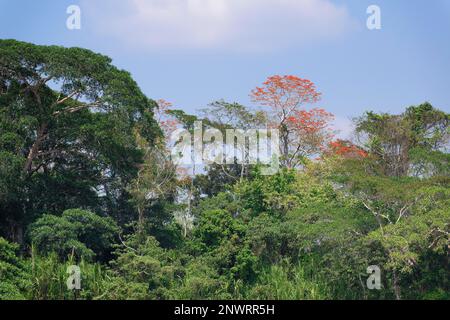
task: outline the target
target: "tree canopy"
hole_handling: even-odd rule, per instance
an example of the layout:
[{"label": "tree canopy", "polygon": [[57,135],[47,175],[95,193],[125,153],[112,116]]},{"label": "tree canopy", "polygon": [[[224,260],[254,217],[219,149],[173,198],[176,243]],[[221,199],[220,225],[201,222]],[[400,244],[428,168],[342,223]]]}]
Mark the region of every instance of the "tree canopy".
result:
[{"label": "tree canopy", "polygon": [[[109,58],[85,49],[37,45],[11,40],[0,40],[0,299],[407,299],[449,299],[448,257],[450,224],[449,195],[449,114],[426,103],[406,108],[401,114],[367,112],[355,119],[356,133],[347,140],[337,139],[331,126],[332,114],[316,105],[322,95],[311,80],[291,75],[274,75],[250,93],[255,107],[222,100],[212,102],[197,114],[190,114],[162,99],[153,100],[145,96],[128,72],[117,69]],[[191,133],[199,120],[204,128],[211,128],[223,133],[231,129],[279,129],[281,162],[279,170],[271,175],[263,174],[263,164],[249,162],[249,151],[241,146],[245,161],[182,167],[171,156],[171,150],[180,141],[170,141],[169,136],[179,128]],[[67,268],[75,265],[81,270],[81,289],[67,287]],[[380,288],[374,291],[367,285],[368,271],[373,265],[381,269]],[[201,141],[203,148],[213,141]]]}]

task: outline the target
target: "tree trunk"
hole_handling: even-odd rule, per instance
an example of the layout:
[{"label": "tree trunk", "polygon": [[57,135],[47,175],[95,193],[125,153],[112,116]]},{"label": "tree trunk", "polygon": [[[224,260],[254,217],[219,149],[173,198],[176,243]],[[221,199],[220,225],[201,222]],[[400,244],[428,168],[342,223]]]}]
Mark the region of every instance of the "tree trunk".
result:
[{"label": "tree trunk", "polygon": [[33,161],[38,153],[43,141],[45,140],[47,133],[48,125],[44,123],[45,124],[42,124],[38,130],[36,139],[31,148],[28,154],[26,162],[24,168],[24,172],[28,174],[30,174],[32,170],[32,167]]},{"label": "tree trunk", "polygon": [[400,288],[398,276],[396,271],[394,269],[393,274],[393,285],[396,298],[396,300],[401,300],[401,290]]},{"label": "tree trunk", "polygon": [[24,241],[23,240],[24,233],[23,228],[21,224],[21,222],[11,221],[9,224],[9,239],[13,242],[17,243],[22,246]]},{"label": "tree trunk", "polygon": [[280,126],[281,145],[281,149],[284,160],[284,166],[290,168],[291,164],[289,161],[289,133],[287,129],[284,124]]},{"label": "tree trunk", "polygon": [[187,236],[187,218],[185,218],[184,227],[184,234],[183,235],[185,239]]}]

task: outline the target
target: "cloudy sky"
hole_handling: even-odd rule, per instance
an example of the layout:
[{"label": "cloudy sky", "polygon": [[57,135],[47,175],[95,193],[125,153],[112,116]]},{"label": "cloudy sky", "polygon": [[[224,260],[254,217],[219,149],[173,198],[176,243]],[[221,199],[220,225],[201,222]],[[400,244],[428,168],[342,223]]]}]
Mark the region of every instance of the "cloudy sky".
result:
[{"label": "cloudy sky", "polygon": [[[0,38],[13,38],[40,44],[54,44],[85,47],[112,57],[116,65],[130,71],[148,96],[156,99],[163,98],[190,112],[218,99],[224,99],[250,105],[248,93],[272,74],[292,74],[312,80],[324,95],[319,105],[337,115],[336,125],[344,132],[348,131],[349,119],[368,109],[377,111],[398,112],[410,105],[429,101],[439,108],[450,111],[450,0],[180,0],[0,0]],[[382,29],[370,31],[366,28],[367,6],[375,4],[381,8]],[[66,28],[67,6],[75,4],[81,8],[81,30],[70,30]]]}]

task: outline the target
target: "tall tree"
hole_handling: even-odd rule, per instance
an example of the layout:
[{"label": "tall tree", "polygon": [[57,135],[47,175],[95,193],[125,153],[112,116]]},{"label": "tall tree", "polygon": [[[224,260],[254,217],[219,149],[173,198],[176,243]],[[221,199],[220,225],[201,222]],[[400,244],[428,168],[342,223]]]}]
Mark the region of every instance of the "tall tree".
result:
[{"label": "tall tree", "polygon": [[321,95],[317,90],[315,84],[309,80],[290,75],[281,76],[277,75],[269,77],[264,83],[262,87],[258,87],[252,91],[251,95],[252,101],[271,108],[270,117],[272,126],[280,130],[280,150],[282,157],[282,162],[286,167],[291,168],[297,167],[307,157],[319,153],[321,148],[327,143],[330,137],[330,132],[327,132],[328,123],[332,119],[332,115],[324,110],[319,108],[313,109],[309,111],[304,109],[305,105],[317,103],[320,99]]},{"label": "tall tree", "polygon": [[[103,196],[114,198],[120,193],[118,186],[130,180],[137,172],[136,164],[142,161],[142,154],[136,146],[133,131],[138,127],[142,136],[151,141],[161,134],[153,116],[154,102],[146,98],[128,72],[120,70],[113,66],[110,58],[79,48],[67,48],[55,46],[40,46],[13,40],[0,40],[0,139],[1,153],[11,164],[10,170],[21,177],[17,184],[22,186],[20,198],[9,198],[0,205],[7,216],[8,236],[20,242],[23,225],[45,211],[49,213],[60,212],[71,207],[95,207],[101,210],[99,199]],[[19,163],[21,167],[20,174],[16,171]],[[10,178],[3,176],[2,169],[0,180]]]},{"label": "tall tree", "polygon": [[131,201],[134,205],[138,213],[138,226],[140,231],[143,231],[147,212],[149,208],[168,199],[173,198],[176,191],[176,167],[171,161],[168,154],[163,146],[154,147],[150,145],[136,132],[136,139],[139,147],[144,154],[144,162],[139,165],[137,176],[130,185],[128,190],[132,197]]},{"label": "tall tree", "polygon": [[448,158],[444,151],[449,147],[449,131],[448,126],[450,115],[434,108],[429,103],[425,103],[418,106],[413,106],[409,108],[403,113],[399,115],[381,114],[377,114],[373,112],[368,112],[362,117],[356,120],[356,130],[361,140],[381,165],[385,174],[391,176],[405,176],[415,171],[419,170],[419,175],[426,173],[421,170],[426,165],[423,158],[417,163],[417,155],[431,154],[435,157],[428,157],[428,175],[436,173],[439,168],[439,162],[443,161],[448,163]]},{"label": "tall tree", "polygon": [[[245,136],[250,130],[265,129],[268,121],[266,113],[262,111],[253,110],[238,103],[230,103],[223,100],[219,100],[209,104],[206,108],[201,110],[203,118],[208,126],[221,131],[222,135],[228,139],[227,134],[232,134],[229,132],[242,132]],[[257,141],[252,141],[245,139],[241,145],[236,137],[232,140],[234,145],[227,145],[224,141],[224,148],[229,152],[236,150],[234,159],[234,163],[225,165],[223,162],[214,164],[208,166],[208,171],[216,186],[211,189],[221,189],[226,184],[230,182],[243,181],[244,177],[248,177],[251,165],[250,158],[251,143],[257,143]],[[219,176],[223,178],[218,180]]]}]

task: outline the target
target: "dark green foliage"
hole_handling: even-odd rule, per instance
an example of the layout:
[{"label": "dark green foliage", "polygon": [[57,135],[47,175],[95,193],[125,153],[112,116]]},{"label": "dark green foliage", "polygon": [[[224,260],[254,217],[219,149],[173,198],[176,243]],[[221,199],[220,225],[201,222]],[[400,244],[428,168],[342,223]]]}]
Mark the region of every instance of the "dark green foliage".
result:
[{"label": "dark green foliage", "polygon": [[161,133],[153,117],[154,102],[145,97],[128,72],[115,68],[108,57],[80,48],[66,48],[55,46],[40,46],[13,40],[0,40],[0,82],[2,89],[0,96],[0,207],[3,214],[0,232],[19,243],[23,243],[23,229],[44,213],[57,214],[67,209],[80,207],[102,212],[108,207],[113,215],[128,181],[136,175],[138,165],[142,160],[142,153],[136,145],[135,132],[139,132],[151,144]]},{"label": "dark green foliage", "polygon": [[104,298],[111,299],[166,299],[170,298],[170,289],[175,286],[176,280],[182,276],[184,272],[182,268],[180,259],[175,252],[161,248],[155,238],[151,237],[140,238],[140,236],[129,238],[126,245],[122,247],[116,252],[117,258],[112,264],[113,268],[112,277],[106,284],[106,290]]},{"label": "dark green foliage", "polygon": [[0,237],[0,300],[8,300],[12,299],[16,300],[21,299],[26,299],[25,291],[30,287],[31,283],[28,270],[25,263],[21,258],[17,256],[18,246],[8,242],[4,239]]},{"label": "dark green foliage", "polygon": [[42,254],[54,252],[58,253],[62,258],[72,255],[80,258],[91,259],[95,256],[100,262],[108,257],[113,244],[118,236],[119,229],[113,219],[101,217],[91,212],[80,210],[67,210],[60,216],[48,215],[44,215],[29,227],[29,235],[30,241],[38,250]]}]

